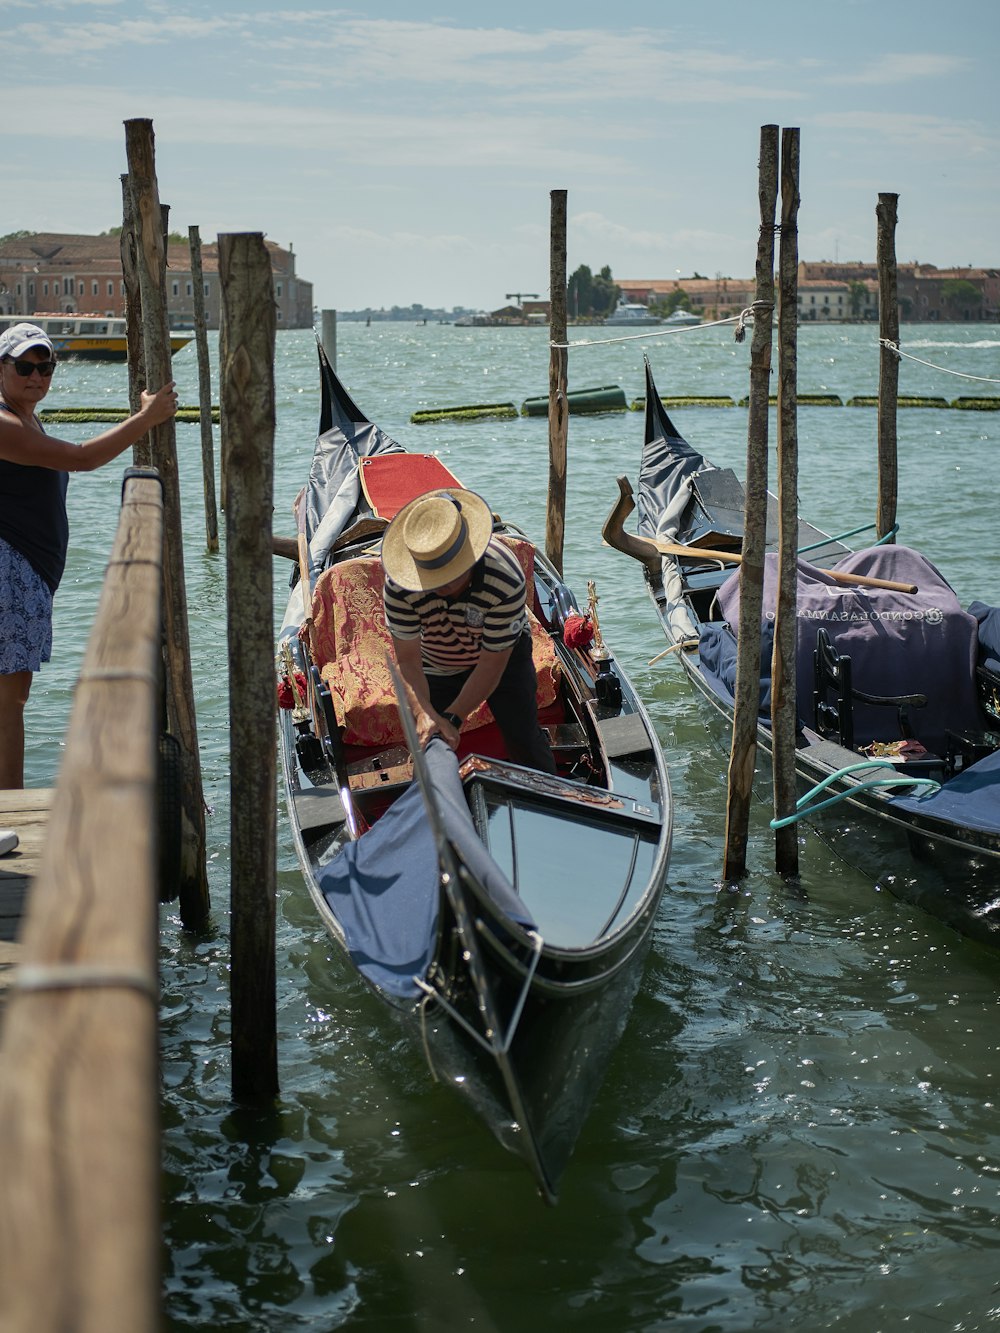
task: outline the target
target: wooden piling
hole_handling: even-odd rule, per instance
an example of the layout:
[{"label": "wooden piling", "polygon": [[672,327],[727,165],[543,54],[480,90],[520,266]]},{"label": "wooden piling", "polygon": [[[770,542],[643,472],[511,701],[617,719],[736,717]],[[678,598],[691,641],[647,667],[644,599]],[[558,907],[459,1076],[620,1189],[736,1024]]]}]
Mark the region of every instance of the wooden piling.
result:
[{"label": "wooden piling", "polygon": [[549,475],[546,526],[546,554],[561,577],[563,571],[567,470],[568,404],[567,303],[567,191],[554,189],[550,194],[550,357],[549,380]]},{"label": "wooden piling", "polygon": [[[142,322],[141,296],[139,285],[135,228],[131,187],[128,174],[120,176],[122,195],[123,223],[120,239],[120,253],[125,291],[125,309],[130,413],[139,411],[142,391],[146,388]],[[133,462],[139,466],[151,466],[151,444],[148,435],[134,445],[132,451]]]},{"label": "wooden piling", "polygon": [[[168,724],[180,744],[182,777],[182,841],[179,892],[181,918],[186,927],[199,927],[207,921],[210,907],[206,866],[205,814],[190,658],[190,643],[185,586],[180,495],[174,424],[170,420],[152,431],[152,463],[158,469],[164,488],[165,530],[164,584],[165,656]],[[136,254],[141,298],[146,384],[156,388],[173,378],[164,284],[159,276],[165,272],[165,247],[155,168],[153,126],[147,119],[125,121],[127,155],[136,239]]]},{"label": "wooden piling", "polygon": [[226,354],[220,370],[221,401],[230,467],[229,495],[226,509],[230,725],[232,787],[231,814],[231,911],[232,1091],[236,1100],[261,1104],[278,1092],[275,955],[276,823],[276,682],[274,665],[271,539],[273,488],[275,304],[270,263],[261,233],[219,236],[220,277]]},{"label": "wooden piling", "polygon": [[161,487],[155,477],[127,478],[120,521],[76,691],[41,863],[30,892],[14,977],[7,995],[0,1060],[0,1252],[4,1276],[0,1289],[0,1328],[41,1333],[155,1333],[160,1327],[160,1200],[156,845],[162,523]]},{"label": "wooden piling", "polygon": [[[779,317],[778,469],[779,565],[772,670],[772,713],[774,808],[777,819],[793,813],[796,801],[795,748],[797,713],[796,686],[796,643],[798,518],[797,363],[797,221],[799,201],[799,129],[783,128],[781,150],[781,233],[779,251]],[[798,830],[794,823],[775,831],[775,869],[788,877],[798,873]]]},{"label": "wooden piling", "polygon": [[741,878],[745,872],[753,778],[756,758],[760,687],[761,620],[766,539],[768,459],[768,426],[774,296],[774,227],[777,193],[779,147],[778,126],[769,125],[761,127],[758,185],[760,223],[756,267],[756,283],[750,377],[744,524],[740,573],[740,600],[734,720],[728,777],[727,822],[723,875],[726,882]]},{"label": "wooden piling", "polygon": [[897,413],[899,366],[899,323],[895,240],[898,194],[880,192],[876,209],[877,227],[877,262],[879,295],[880,368],[878,410],[878,492],[876,522],[877,534],[880,539],[890,532],[896,521],[897,491]]},{"label": "wooden piling", "polygon": [[219,548],[215,479],[211,380],[200,234],[199,226],[191,225],[189,231],[194,311],[194,326],[198,368],[200,421],[206,532],[206,549],[214,554]]}]

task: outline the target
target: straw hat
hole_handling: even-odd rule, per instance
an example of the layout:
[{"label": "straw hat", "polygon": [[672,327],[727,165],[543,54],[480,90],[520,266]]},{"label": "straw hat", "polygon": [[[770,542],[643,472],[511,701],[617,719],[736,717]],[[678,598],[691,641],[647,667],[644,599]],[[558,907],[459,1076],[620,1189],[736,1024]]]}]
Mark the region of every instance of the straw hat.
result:
[{"label": "straw hat", "polygon": [[433,590],[457,579],[470,570],[485,552],[492,532],[492,513],[486,502],[476,493],[461,489],[447,489],[427,493],[410,502],[399,511],[385,531],[382,546],[382,562],[387,576],[404,589],[412,591]]}]

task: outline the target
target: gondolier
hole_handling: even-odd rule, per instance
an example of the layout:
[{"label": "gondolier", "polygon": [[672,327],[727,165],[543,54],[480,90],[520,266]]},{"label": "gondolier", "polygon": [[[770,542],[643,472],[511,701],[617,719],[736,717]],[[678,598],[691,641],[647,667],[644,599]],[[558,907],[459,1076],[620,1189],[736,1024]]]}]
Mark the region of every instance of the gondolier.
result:
[{"label": "gondolier", "polygon": [[536,696],[537,685],[526,608],[526,583],[515,556],[492,534],[492,513],[486,502],[472,491],[453,489],[429,492],[401,508],[384,534],[382,549],[385,618],[402,676],[415,694],[419,707],[418,728],[422,736],[437,730],[453,749],[458,747],[461,724],[484,700],[489,703],[512,761],[550,773],[557,771],[548,740],[538,723]]}]

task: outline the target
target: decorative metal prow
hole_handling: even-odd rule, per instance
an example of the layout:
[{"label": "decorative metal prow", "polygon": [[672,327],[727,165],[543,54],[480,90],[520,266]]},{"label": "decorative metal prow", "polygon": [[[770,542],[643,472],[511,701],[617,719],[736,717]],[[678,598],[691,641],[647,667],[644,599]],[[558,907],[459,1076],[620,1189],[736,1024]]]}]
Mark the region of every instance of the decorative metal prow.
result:
[{"label": "decorative metal prow", "polygon": [[595,582],[591,579],[588,583],[589,616],[594,632],[594,637],[588,651],[598,667],[595,679],[595,691],[599,704],[611,710],[620,710],[622,701],[621,682],[613,667],[612,655],[604,643],[599,623],[597,611],[598,596]]},{"label": "decorative metal prow", "polygon": [[589,650],[592,657],[597,661],[607,660],[610,654],[604,642],[600,627],[597,606],[599,599],[596,589],[596,582],[590,579],[587,584],[588,592],[589,616],[594,632],[594,636]]}]

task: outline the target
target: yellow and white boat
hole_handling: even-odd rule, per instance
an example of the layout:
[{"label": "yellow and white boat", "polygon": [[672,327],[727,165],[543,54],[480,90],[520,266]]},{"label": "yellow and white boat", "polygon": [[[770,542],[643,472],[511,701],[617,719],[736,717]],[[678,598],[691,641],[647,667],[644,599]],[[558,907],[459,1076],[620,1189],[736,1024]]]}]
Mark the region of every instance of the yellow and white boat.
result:
[{"label": "yellow and white boat", "polygon": [[[43,330],[52,343],[58,357],[98,360],[123,361],[127,358],[126,319],[95,315],[61,314],[0,315],[0,332],[14,324],[21,322],[30,322]],[[174,354],[194,339],[193,331],[172,331],[170,337],[171,353]]]}]

